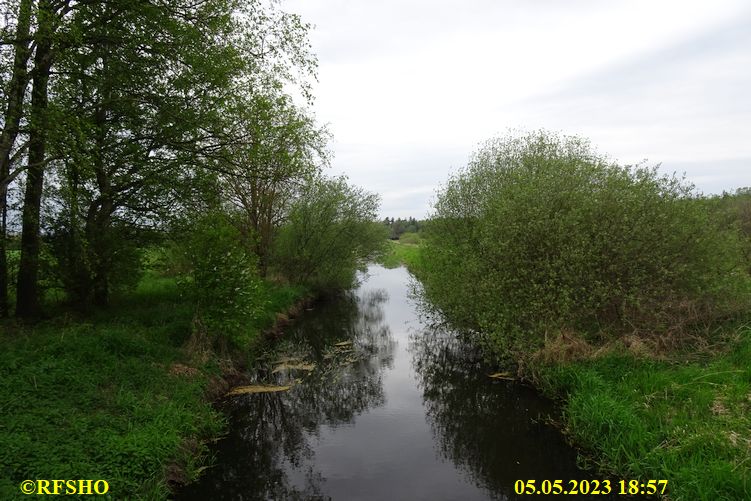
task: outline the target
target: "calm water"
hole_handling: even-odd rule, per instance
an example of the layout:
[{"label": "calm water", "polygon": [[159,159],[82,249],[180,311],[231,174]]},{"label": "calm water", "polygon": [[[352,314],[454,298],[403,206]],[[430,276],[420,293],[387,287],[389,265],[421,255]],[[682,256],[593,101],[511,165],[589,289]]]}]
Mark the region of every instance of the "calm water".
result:
[{"label": "calm water", "polygon": [[[289,368],[272,372],[273,362],[253,376],[259,382],[283,384],[299,380],[288,392],[243,395],[229,398],[224,406],[231,423],[229,435],[215,446],[217,465],[206,472],[199,483],[187,486],[176,498],[188,500],[226,499],[240,500],[269,499],[408,500],[542,499],[546,496],[516,496],[513,483],[520,479],[550,480],[595,479],[596,475],[576,469],[576,453],[568,447],[555,429],[544,423],[553,411],[551,404],[529,389],[511,382],[491,380],[476,351],[451,332],[432,325],[418,314],[418,307],[410,292],[411,277],[404,268],[390,270],[372,265],[362,286],[346,299],[317,307],[299,319],[286,332],[289,356],[315,363],[314,371]],[[551,496],[555,499],[565,499],[571,496]]]}]

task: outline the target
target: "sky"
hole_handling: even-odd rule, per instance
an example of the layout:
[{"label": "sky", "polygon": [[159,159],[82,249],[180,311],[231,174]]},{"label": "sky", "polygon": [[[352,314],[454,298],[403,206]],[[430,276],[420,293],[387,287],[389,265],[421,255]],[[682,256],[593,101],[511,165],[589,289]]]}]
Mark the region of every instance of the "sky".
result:
[{"label": "sky", "polygon": [[352,183],[382,195],[382,217],[428,217],[437,191],[485,140],[516,130],[544,129],[589,138],[598,151],[625,165],[645,161],[669,173],[683,174],[703,193],[719,193],[751,184],[751,3],[746,0],[681,1],[627,0],[285,0],[281,6],[314,26],[309,37],[319,62],[313,110],[319,123],[326,123],[333,134],[331,174],[346,174]]}]

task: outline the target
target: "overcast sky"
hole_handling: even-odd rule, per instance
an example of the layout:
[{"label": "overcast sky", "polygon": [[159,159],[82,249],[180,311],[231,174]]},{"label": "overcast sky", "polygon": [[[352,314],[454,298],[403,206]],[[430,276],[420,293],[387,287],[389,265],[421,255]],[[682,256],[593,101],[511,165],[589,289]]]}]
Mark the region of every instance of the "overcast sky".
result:
[{"label": "overcast sky", "polygon": [[746,0],[679,1],[527,0],[285,0],[282,6],[314,25],[310,40],[320,62],[314,110],[319,122],[328,123],[334,135],[332,173],[346,173],[352,182],[382,195],[382,216],[425,218],[437,188],[468,159],[479,143],[512,129],[546,129],[589,137],[598,150],[627,165],[646,159],[670,172],[684,173],[705,194],[751,185],[751,3]]}]

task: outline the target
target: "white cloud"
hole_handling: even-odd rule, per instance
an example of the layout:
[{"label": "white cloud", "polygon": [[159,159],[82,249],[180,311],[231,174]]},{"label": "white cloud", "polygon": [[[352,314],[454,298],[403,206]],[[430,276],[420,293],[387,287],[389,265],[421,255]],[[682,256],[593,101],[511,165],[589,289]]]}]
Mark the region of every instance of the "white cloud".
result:
[{"label": "white cloud", "polygon": [[654,162],[685,164],[698,161],[704,166],[695,173],[697,184],[709,183],[711,162],[733,159],[734,174],[723,174],[728,188],[751,183],[751,165],[742,170],[743,159],[751,157],[751,96],[751,10],[744,1],[722,0],[707,2],[629,0],[612,3],[596,0],[554,1],[434,1],[294,0],[283,5],[317,26],[311,38],[320,60],[316,113],[322,121],[329,122],[336,137],[334,171],[347,173],[353,181],[382,194],[384,216],[424,216],[431,193],[415,192],[406,197],[396,195],[445,181],[450,170],[464,163],[476,144],[510,127],[547,128],[589,136],[600,150],[628,163],[647,157]]}]

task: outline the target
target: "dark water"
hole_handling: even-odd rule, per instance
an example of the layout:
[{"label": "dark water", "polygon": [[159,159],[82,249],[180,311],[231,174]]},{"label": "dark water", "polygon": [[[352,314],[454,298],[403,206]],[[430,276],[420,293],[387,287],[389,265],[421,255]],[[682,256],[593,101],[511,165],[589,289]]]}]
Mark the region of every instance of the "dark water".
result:
[{"label": "dark water", "polygon": [[[230,397],[225,405],[231,424],[229,435],[215,446],[217,465],[207,471],[198,483],[186,487],[176,498],[187,500],[230,499],[443,500],[571,498],[567,496],[518,496],[513,492],[516,480],[562,480],[566,489],[570,479],[600,478],[576,468],[576,453],[565,444],[559,432],[545,423],[553,406],[530,389],[511,382],[491,380],[476,351],[451,331],[433,326],[418,314],[418,308],[410,293],[410,276],[404,268],[389,270],[372,265],[364,284],[347,299],[318,307],[297,320],[286,334],[288,351],[317,365],[313,371],[290,369],[278,371],[262,370],[255,376],[259,382],[283,384],[293,379],[301,380],[288,391]],[[344,341],[352,341],[351,345],[334,346]]]}]

